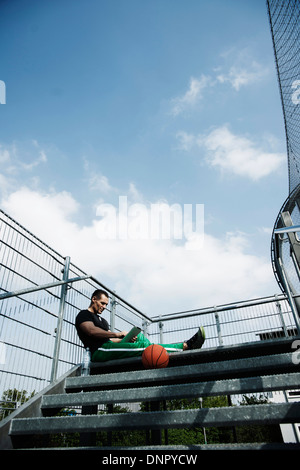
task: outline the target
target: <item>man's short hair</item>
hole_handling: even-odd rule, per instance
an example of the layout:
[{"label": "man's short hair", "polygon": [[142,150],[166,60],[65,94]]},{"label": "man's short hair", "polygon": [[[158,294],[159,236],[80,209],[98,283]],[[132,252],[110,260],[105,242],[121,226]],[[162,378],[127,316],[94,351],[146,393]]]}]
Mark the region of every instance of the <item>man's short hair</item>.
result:
[{"label": "man's short hair", "polygon": [[93,297],[97,297],[95,298],[100,299],[102,295],[106,296],[108,299],[109,295],[106,291],[100,289],[96,289],[98,290],[95,290],[91,297],[92,300]]}]

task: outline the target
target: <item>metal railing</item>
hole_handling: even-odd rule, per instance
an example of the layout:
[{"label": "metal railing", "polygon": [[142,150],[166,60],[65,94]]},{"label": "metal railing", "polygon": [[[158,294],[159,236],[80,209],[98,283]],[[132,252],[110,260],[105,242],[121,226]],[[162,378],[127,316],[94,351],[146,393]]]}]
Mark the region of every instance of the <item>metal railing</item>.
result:
[{"label": "metal railing", "polygon": [[74,325],[76,314],[89,305],[91,294],[99,287],[108,291],[110,296],[110,304],[105,316],[113,329],[123,330],[131,324],[141,325],[150,319],[94,278],[84,272],[72,263],[69,257],[64,257],[43,242],[2,211],[0,213],[0,402],[5,401],[4,397],[16,396],[15,390],[21,392],[23,398],[34,392],[38,392],[63,373],[82,360],[82,346],[78,338]]},{"label": "metal railing", "polygon": [[200,325],[204,326],[206,334],[206,339],[204,347],[214,347],[218,346],[239,344],[248,342],[287,337],[292,335],[296,335],[296,327],[293,314],[285,295],[281,294],[263,298],[255,299],[189,311],[167,314],[152,318],[152,325],[156,324],[156,334],[155,341],[159,338],[160,342],[164,342],[168,343],[174,341],[176,336],[180,335],[186,339],[195,332]]},{"label": "metal railing", "polygon": [[89,305],[91,295],[95,289],[102,288],[109,293],[110,302],[104,315],[113,331],[129,330],[132,325],[140,326],[152,342],[166,343],[183,341],[192,336],[200,325],[204,326],[206,333],[205,348],[251,341],[261,341],[273,336],[285,337],[291,334],[295,334],[296,326],[289,304],[283,294],[276,296],[195,310],[150,317],[136,308],[112,290],[93,277],[72,264],[70,258],[60,255],[0,210],[0,403],[3,409],[0,418],[4,416],[7,402],[16,401],[17,391],[24,398],[32,393],[37,393],[76,364],[82,362],[83,348],[78,337],[74,324],[77,313]]}]

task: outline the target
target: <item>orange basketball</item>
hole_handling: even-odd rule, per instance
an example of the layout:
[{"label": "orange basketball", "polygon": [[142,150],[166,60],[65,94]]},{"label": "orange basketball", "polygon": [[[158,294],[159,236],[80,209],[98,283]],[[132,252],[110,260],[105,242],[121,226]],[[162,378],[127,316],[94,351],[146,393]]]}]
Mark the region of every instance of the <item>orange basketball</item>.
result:
[{"label": "orange basketball", "polygon": [[167,367],[167,366],[169,362],[169,355],[165,348],[163,346],[156,344],[152,344],[145,349],[142,355],[142,362],[145,368],[148,369],[163,368]]}]

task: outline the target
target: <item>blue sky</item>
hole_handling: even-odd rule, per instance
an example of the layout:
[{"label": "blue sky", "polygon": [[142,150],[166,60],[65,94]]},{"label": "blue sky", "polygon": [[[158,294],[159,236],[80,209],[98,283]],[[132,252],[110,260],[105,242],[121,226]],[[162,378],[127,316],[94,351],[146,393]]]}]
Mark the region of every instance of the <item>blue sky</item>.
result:
[{"label": "blue sky", "polygon": [[[6,103],[0,105],[0,196],[1,208],[63,255],[70,255],[73,262],[96,277],[150,315],[243,300],[279,292],[271,269],[270,254],[271,230],[288,192],[288,179],[284,127],[266,5],[264,0],[214,0],[208,1],[184,0],[0,0],[0,79],[6,84]],[[201,247],[196,240],[109,239],[99,236],[101,219],[97,213],[99,205],[107,204],[118,209],[119,196],[127,196],[129,205],[140,203],[146,210],[162,201],[169,206],[204,204],[204,241]]]}]

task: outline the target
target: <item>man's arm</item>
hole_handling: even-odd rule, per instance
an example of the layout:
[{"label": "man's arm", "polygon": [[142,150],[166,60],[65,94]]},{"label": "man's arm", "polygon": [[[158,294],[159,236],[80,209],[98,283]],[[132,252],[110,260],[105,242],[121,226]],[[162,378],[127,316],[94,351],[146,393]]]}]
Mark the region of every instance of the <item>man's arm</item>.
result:
[{"label": "man's arm", "polygon": [[97,338],[101,338],[110,339],[111,341],[118,342],[124,337],[125,337],[127,333],[126,331],[116,332],[112,332],[109,330],[107,331],[96,326],[94,324],[92,321],[85,321],[80,324],[80,329],[86,334]]}]

